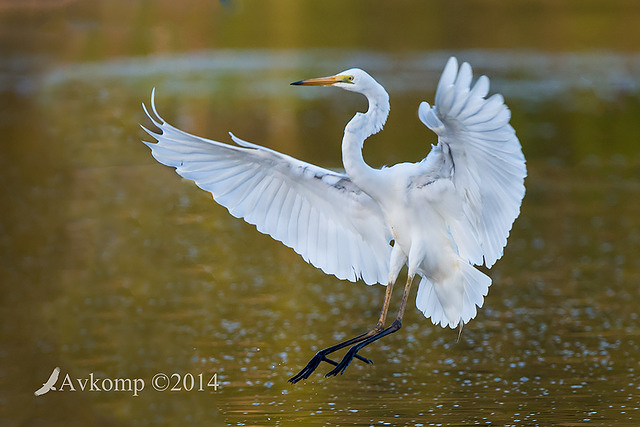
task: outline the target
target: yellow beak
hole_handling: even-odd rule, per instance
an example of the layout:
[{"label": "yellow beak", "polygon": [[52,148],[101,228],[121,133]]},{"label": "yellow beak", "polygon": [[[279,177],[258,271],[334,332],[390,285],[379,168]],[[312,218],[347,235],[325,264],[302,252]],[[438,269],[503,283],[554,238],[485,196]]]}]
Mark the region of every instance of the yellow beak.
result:
[{"label": "yellow beak", "polygon": [[291,83],[291,85],[296,85],[319,86],[328,86],[332,85],[336,83],[351,83],[352,78],[350,76],[342,75],[336,75],[332,76],[302,80]]}]

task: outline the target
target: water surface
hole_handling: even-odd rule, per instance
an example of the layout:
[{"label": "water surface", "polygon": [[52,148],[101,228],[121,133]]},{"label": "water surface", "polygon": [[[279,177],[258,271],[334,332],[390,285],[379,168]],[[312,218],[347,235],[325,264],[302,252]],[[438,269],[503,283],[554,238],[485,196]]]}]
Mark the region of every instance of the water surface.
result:
[{"label": "water surface", "polygon": [[[0,226],[1,311],[0,416],[9,425],[294,425],[636,425],[640,420],[640,327],[639,314],[640,184],[640,103],[637,7],[625,2],[571,4],[563,11],[544,1],[509,8],[474,5],[464,12],[431,3],[419,8],[388,8],[380,2],[356,19],[335,16],[334,3],[262,2],[190,3],[179,11],[170,3],[71,3],[51,9],[1,8],[3,56],[0,60],[0,128],[3,139]],[[439,73],[450,54],[471,62],[476,72],[491,76],[493,90],[505,95],[528,162],[527,194],[503,257],[489,272],[494,283],[477,317],[461,333],[434,326],[413,308],[414,289],[401,331],[373,345],[363,353],[376,363],[370,366],[355,361],[341,377],[325,379],[326,365],[303,384],[286,383],[317,350],[368,329],[377,319],[385,288],[339,281],[304,263],[298,255],[215,206],[209,195],[152,160],[137,123],[148,124],[139,106],[156,86],[158,111],[174,124],[192,132],[228,142],[228,132],[327,168],[339,168],[342,127],[365,101],[342,91],[290,87],[291,81],[360,66],[375,76],[390,91],[392,110],[386,129],[366,144],[365,159],[374,166],[421,159],[436,138],[416,119],[419,101],[432,100]],[[36,398],[33,393],[58,365],[73,378],[143,378],[147,387],[136,397],[130,392],[51,392]],[[156,373],[218,377],[219,389],[155,392],[149,383]],[[458,33],[452,30],[454,12],[462,21]],[[333,31],[319,29],[321,22],[333,22]],[[361,12],[364,2],[353,2],[354,13]],[[477,15],[494,26],[480,25]]]}]

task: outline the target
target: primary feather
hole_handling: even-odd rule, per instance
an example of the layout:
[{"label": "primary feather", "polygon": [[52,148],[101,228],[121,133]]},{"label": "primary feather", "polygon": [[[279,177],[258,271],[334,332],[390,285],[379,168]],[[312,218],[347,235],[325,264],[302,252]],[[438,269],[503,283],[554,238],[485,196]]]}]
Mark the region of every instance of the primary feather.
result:
[{"label": "primary feather", "polygon": [[419,108],[419,119],[439,136],[439,146],[447,146],[456,168],[451,176],[457,196],[460,200],[463,215],[450,221],[451,232],[462,256],[475,265],[485,264],[489,268],[501,257],[512,225],[519,213],[521,202],[525,194],[524,180],[526,173],[525,161],[518,138],[509,123],[510,113],[501,95],[497,94],[488,99],[484,99],[489,89],[489,80],[483,75],[470,90],[471,68],[467,63],[462,64],[458,73],[456,59],[451,57],[444,71],[436,95],[436,105],[432,108],[424,101]]},{"label": "primary feather", "polygon": [[157,112],[152,94],[151,106],[153,115],[145,108],[147,115],[159,129],[159,133],[144,128],[158,143],[145,142],[152,149],[152,154],[160,163],[176,168],[176,172],[183,177],[194,181],[201,188],[210,192],[216,202],[226,207],[233,216],[244,219],[264,233],[292,248],[308,262],[328,273],[352,281],[361,279],[368,284],[384,282],[388,275],[389,236],[381,211],[376,203],[351,182],[348,176],[315,166],[230,135],[238,147],[195,136],[174,127],[161,118]]}]

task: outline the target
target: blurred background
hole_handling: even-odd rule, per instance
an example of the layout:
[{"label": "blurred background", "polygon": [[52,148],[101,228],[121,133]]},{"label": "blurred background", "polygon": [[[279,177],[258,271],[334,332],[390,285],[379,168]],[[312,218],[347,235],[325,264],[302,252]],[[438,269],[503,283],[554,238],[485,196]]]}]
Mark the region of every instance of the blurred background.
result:
[{"label": "blurred background", "polygon": [[[425,1],[247,0],[126,1],[0,0],[0,316],[0,419],[3,425],[397,425],[637,425],[640,421],[640,258],[640,3],[632,0]],[[401,331],[365,349],[374,366],[355,361],[341,377],[325,379],[326,366],[295,387],[287,382],[317,350],[367,330],[376,322],[385,287],[343,282],[308,265],[291,250],[231,216],[205,193],[155,161],[140,140],[149,140],[138,124],[151,125],[141,109],[155,86],[158,110],[169,122],[192,133],[227,142],[228,133],[328,168],[341,168],[340,145],[343,128],[355,111],[367,108],[364,98],[341,91],[288,86],[290,81],[332,74],[353,66],[364,68],[389,90],[392,110],[385,130],[365,143],[365,159],[374,166],[422,159],[437,138],[416,119],[419,101],[432,101],[439,74],[451,54],[492,78],[492,91],[503,93],[528,163],[527,193],[503,258],[488,272],[494,281],[484,306],[462,332],[435,327],[414,308],[415,288]],[[147,387],[137,397],[128,392],[53,391],[38,397],[33,395],[57,365],[72,378],[144,378]],[[150,380],[158,372],[218,378],[221,388],[202,391],[152,391]]]}]

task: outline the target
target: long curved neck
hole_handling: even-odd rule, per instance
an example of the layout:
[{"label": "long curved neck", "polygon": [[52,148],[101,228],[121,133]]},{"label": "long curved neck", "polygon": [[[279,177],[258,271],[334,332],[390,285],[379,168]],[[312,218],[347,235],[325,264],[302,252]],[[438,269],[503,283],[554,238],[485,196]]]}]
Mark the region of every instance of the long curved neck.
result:
[{"label": "long curved neck", "polygon": [[343,164],[346,172],[354,183],[370,195],[374,192],[377,187],[376,179],[378,170],[370,167],[364,160],[362,150],[365,139],[374,134],[380,131],[383,127],[389,114],[390,108],[388,95],[382,86],[378,86],[364,94],[368,100],[369,106],[366,113],[362,113],[358,112],[346,126],[342,143]]}]

